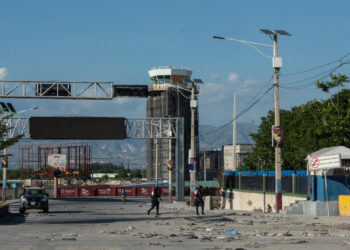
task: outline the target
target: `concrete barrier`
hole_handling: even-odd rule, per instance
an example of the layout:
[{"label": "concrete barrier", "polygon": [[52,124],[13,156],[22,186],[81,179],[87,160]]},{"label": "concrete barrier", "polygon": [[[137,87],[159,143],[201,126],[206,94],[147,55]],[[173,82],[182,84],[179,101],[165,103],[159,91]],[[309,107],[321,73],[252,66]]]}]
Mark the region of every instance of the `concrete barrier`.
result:
[{"label": "concrete barrier", "polygon": [[214,210],[213,201],[212,196],[206,196],[205,199],[204,203],[204,207],[205,211]]},{"label": "concrete barrier", "polygon": [[350,216],[350,195],[339,195],[339,214],[342,216]]},{"label": "concrete barrier", "polygon": [[[264,211],[264,205],[265,203],[265,210],[268,204],[271,206],[273,212],[276,212],[275,206],[276,200],[275,194],[268,194],[258,193],[239,191],[233,191],[232,201],[226,197],[226,204],[225,208],[230,209],[230,205],[232,204],[233,210],[259,211]],[[282,195],[282,206],[288,206],[293,203],[297,201],[302,201],[308,199],[305,197],[301,197]]]}]

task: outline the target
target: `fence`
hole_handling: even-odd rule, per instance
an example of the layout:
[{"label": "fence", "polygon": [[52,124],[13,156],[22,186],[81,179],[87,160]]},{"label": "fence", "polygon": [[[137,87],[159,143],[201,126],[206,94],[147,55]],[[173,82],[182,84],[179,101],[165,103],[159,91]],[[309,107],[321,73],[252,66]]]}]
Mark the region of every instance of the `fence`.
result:
[{"label": "fence", "polygon": [[[248,176],[240,174],[238,175],[224,175],[224,188],[230,188],[240,190],[262,191],[269,192],[275,192],[275,176],[261,175],[250,175]],[[282,192],[287,193],[303,195],[307,195],[308,189],[308,180],[307,176],[301,176],[294,175],[290,176],[282,176]]]}]

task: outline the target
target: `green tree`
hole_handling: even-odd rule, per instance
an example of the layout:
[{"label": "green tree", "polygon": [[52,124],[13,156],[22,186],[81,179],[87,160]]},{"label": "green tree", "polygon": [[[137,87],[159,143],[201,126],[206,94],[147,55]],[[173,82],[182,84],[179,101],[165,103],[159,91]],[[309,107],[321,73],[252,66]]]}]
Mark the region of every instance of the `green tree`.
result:
[{"label": "green tree", "polygon": [[147,172],[146,168],[142,169],[141,172],[142,178],[146,178],[147,176]]},{"label": "green tree", "polygon": [[130,175],[131,178],[142,178],[142,174],[140,169],[133,169],[135,170],[131,170]]},{"label": "green tree", "polygon": [[[22,134],[11,138],[7,138],[6,137],[6,136],[11,128],[6,126],[6,120],[7,120],[13,116],[13,113],[5,115],[3,110],[0,110],[0,117],[1,115],[0,122],[0,150],[3,150],[8,147],[18,142],[20,138],[21,138],[25,135]],[[5,138],[7,139],[5,141]]]},{"label": "green tree", "polygon": [[103,181],[108,181],[109,178],[107,174],[105,175],[103,175],[102,178]]},{"label": "green tree", "polygon": [[[313,100],[305,104],[295,107],[290,110],[280,110],[281,122],[284,132],[284,145],[281,150],[282,158],[282,170],[299,170],[306,169],[306,160],[307,155],[324,147],[338,146],[342,145],[350,148],[350,90],[344,89],[323,101]],[[271,144],[271,127],[274,123],[274,111],[269,111],[267,116],[261,119],[261,123],[256,133],[250,134],[255,143],[253,153],[246,158],[240,168],[242,170],[274,170],[274,149]],[[331,76],[332,82],[317,82],[322,90],[329,90],[329,88],[341,86],[348,78],[339,74],[338,76]]]},{"label": "green tree", "polygon": [[7,179],[20,179],[21,175],[21,174],[20,170],[8,170],[7,173]]},{"label": "green tree", "polygon": [[116,171],[116,172],[118,176],[118,178],[127,178],[128,177],[127,172],[128,171],[124,168],[121,168]]}]

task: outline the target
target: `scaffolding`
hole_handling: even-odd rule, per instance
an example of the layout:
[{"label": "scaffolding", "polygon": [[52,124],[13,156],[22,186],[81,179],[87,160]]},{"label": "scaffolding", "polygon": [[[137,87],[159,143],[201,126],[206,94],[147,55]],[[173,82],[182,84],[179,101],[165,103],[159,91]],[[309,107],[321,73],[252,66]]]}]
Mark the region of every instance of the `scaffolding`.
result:
[{"label": "scaffolding", "polygon": [[37,145],[31,144],[20,147],[20,156],[21,178],[30,178],[37,177],[35,178],[53,177],[53,171],[48,165],[48,154],[61,154],[66,155],[67,159],[66,164],[66,170],[63,177],[71,178],[75,178],[86,179],[90,176],[91,172],[91,167],[90,160],[92,156],[91,146],[87,143],[70,143],[66,144],[51,144]]}]

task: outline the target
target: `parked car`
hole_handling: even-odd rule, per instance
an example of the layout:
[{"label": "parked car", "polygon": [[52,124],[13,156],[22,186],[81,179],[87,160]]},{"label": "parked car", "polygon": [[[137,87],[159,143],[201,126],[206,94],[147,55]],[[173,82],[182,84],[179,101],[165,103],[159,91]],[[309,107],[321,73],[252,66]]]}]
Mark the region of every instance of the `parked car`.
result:
[{"label": "parked car", "polygon": [[40,187],[25,187],[22,194],[20,198],[20,202],[19,211],[22,215],[28,209],[42,209],[46,214],[49,210],[48,197],[49,196],[45,189]]}]

